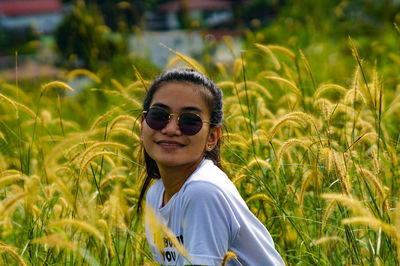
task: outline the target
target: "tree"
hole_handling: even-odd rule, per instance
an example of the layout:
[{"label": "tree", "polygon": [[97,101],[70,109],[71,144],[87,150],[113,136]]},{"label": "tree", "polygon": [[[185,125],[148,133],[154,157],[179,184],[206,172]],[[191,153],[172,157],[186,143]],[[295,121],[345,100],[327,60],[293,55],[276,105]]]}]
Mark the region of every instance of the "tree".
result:
[{"label": "tree", "polygon": [[70,13],[66,15],[63,21],[55,32],[55,36],[58,49],[62,56],[70,62],[82,62],[84,67],[94,70],[98,67],[98,61],[108,59],[114,55],[126,52],[126,46],[125,41],[110,30],[104,23],[104,21],[100,13],[95,5],[90,5],[86,6],[82,1],[73,7]]}]

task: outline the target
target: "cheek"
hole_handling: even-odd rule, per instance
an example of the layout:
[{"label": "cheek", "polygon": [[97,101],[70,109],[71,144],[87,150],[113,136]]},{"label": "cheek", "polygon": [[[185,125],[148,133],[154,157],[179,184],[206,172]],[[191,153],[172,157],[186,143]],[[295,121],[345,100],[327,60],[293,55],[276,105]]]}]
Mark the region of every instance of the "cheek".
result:
[{"label": "cheek", "polygon": [[197,134],[195,139],[193,139],[193,143],[194,143],[196,147],[203,149],[204,148],[206,143],[207,143],[208,133],[207,131],[203,131],[205,132],[201,132],[201,134]]},{"label": "cheek", "polygon": [[141,139],[145,148],[151,142],[151,138],[154,133],[154,131],[148,127],[149,126],[143,124],[141,130]]}]

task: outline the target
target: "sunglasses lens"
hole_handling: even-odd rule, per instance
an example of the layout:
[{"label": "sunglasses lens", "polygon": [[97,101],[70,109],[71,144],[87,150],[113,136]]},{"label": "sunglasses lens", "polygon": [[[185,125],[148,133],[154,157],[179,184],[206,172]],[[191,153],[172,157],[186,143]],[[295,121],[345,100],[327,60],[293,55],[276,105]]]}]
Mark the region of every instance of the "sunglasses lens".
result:
[{"label": "sunglasses lens", "polygon": [[146,122],[150,128],[151,128],[155,130],[160,130],[164,128],[168,123],[169,119],[169,114],[165,111],[161,109],[155,108],[150,108],[147,113],[145,117]]},{"label": "sunglasses lens", "polygon": [[191,113],[185,113],[180,116],[179,121],[179,126],[182,133],[186,135],[194,135],[200,131],[203,123],[201,119],[198,115]]},{"label": "sunglasses lens", "polygon": [[[201,118],[197,115],[192,113],[183,113],[179,118],[179,127],[182,133],[186,135],[194,135],[200,131],[202,127],[203,123]],[[155,108],[150,108],[145,116],[145,120],[149,127],[155,130],[160,130],[167,126],[169,119],[169,113],[161,109]]]}]

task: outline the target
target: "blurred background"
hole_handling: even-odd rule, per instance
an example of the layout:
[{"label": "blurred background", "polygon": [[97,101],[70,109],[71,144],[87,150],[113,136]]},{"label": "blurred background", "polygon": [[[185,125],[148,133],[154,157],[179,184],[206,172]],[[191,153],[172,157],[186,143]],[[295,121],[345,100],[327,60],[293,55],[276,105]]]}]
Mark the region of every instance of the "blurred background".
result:
[{"label": "blurred background", "polygon": [[146,90],[155,76],[165,68],[182,64],[199,69],[216,82],[224,92],[224,129],[222,155],[224,168],[253,212],[265,224],[288,265],[399,265],[400,257],[400,133],[400,52],[400,0],[126,0],[0,0],[0,265],[12,265],[16,258],[23,265],[45,265],[62,263],[66,265],[153,265],[141,218],[136,212],[143,172],[142,147],[139,137],[140,119]]},{"label": "blurred background", "polygon": [[133,0],[128,1],[108,0],[0,0],[0,79],[12,80],[16,78],[16,63],[18,67],[18,77],[20,81],[33,78],[37,80],[55,79],[67,71],[77,68],[84,68],[97,72],[103,72],[116,77],[132,74],[132,64],[139,66],[144,75],[153,75],[165,65],[172,54],[161,43],[183,54],[193,57],[207,67],[212,69],[213,61],[231,65],[233,58],[225,43],[229,37],[231,49],[237,54],[246,53],[247,60],[257,59],[254,43],[282,45],[294,50],[302,49],[313,67],[320,71],[314,75],[321,79],[332,78],[331,71],[337,72],[336,79],[331,82],[345,82],[346,64],[354,64],[348,44],[348,37],[355,39],[360,49],[360,54],[371,62],[377,59],[379,69],[383,75],[391,70],[387,62],[399,62],[400,58],[393,53],[398,49],[398,33],[392,23],[400,20],[399,10],[400,0],[327,0],[323,1],[303,0],[152,0],[145,1]]}]

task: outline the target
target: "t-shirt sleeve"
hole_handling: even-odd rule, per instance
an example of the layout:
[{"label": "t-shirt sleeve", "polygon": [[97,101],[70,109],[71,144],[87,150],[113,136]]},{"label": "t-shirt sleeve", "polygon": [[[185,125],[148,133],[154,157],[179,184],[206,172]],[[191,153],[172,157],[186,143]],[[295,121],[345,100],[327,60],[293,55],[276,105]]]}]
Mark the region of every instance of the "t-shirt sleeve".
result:
[{"label": "t-shirt sleeve", "polygon": [[182,212],[183,216],[182,222],[184,245],[190,255],[191,261],[186,264],[217,265],[221,265],[223,258],[226,253],[231,242],[233,242],[239,230],[240,226],[236,218],[228,200],[220,188],[210,183],[198,181],[190,183],[185,189],[182,201]]}]

